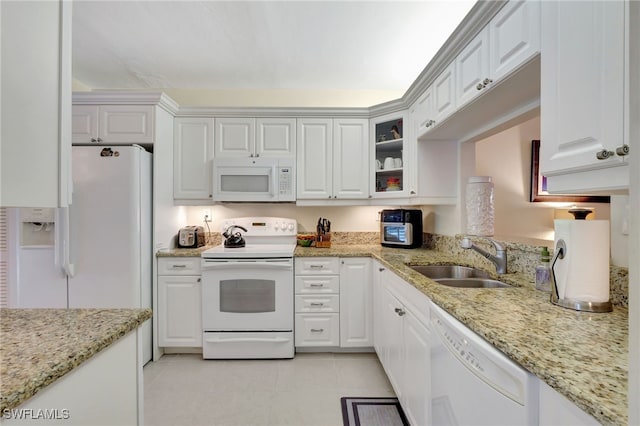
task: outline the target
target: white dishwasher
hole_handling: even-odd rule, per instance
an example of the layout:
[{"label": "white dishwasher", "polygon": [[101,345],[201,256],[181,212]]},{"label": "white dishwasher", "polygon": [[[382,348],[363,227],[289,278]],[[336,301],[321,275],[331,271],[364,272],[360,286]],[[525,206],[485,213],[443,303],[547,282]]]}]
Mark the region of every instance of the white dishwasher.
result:
[{"label": "white dishwasher", "polygon": [[433,335],[431,350],[431,361],[432,425],[529,425],[538,424],[538,397],[536,377],[514,362],[439,307],[432,303],[431,312],[431,320]]}]

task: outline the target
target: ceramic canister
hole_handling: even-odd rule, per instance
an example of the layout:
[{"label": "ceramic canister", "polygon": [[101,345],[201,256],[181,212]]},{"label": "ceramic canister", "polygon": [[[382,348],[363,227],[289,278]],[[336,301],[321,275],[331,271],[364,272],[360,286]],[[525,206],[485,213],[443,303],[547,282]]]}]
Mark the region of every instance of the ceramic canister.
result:
[{"label": "ceramic canister", "polygon": [[468,178],[468,182],[466,188],[466,212],[467,226],[466,232],[469,235],[486,236],[494,236],[494,198],[493,191],[494,187],[491,177],[487,176],[473,176]]}]

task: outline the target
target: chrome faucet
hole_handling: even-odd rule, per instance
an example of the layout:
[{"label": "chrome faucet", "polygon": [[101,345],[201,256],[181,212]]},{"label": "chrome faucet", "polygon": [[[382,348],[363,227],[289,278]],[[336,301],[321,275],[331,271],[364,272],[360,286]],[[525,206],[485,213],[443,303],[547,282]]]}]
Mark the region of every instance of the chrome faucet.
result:
[{"label": "chrome faucet", "polygon": [[479,253],[483,256],[489,260],[495,265],[497,274],[505,274],[507,271],[507,256],[505,248],[502,245],[491,239],[487,238],[494,246],[496,250],[496,254],[495,256],[491,254],[472,243],[469,238],[466,237],[461,240],[461,247],[464,249],[472,249]]}]

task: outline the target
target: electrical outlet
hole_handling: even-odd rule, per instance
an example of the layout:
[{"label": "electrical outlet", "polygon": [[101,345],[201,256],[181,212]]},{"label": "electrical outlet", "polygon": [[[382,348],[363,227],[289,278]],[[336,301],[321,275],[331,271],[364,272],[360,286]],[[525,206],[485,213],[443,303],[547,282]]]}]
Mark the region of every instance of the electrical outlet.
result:
[{"label": "electrical outlet", "polygon": [[202,212],[203,221],[206,222],[212,222],[212,220],[211,209],[203,209]]}]

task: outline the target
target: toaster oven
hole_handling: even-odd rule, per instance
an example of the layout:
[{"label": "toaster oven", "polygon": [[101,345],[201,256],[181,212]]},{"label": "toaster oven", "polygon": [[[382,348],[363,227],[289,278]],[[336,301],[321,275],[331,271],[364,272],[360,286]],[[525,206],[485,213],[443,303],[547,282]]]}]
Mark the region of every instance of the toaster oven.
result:
[{"label": "toaster oven", "polygon": [[205,245],[205,237],[204,230],[202,226],[185,226],[179,230],[178,235],[177,247],[182,248],[196,248],[201,247]]},{"label": "toaster oven", "polygon": [[380,213],[380,235],[381,245],[386,247],[413,248],[421,247],[423,242],[422,210],[416,209],[395,209],[393,210],[382,210]]}]

